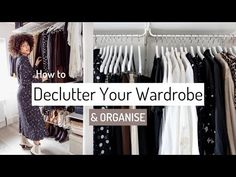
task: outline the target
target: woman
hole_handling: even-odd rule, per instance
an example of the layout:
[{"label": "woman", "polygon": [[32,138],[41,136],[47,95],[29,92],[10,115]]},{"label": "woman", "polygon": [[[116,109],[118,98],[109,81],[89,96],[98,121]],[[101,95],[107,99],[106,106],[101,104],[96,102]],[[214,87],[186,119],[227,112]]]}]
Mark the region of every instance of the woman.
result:
[{"label": "woman", "polygon": [[[40,145],[40,140],[42,140],[46,134],[45,124],[41,113],[39,107],[35,106],[32,106],[31,99],[31,86],[33,82],[41,82],[47,80],[47,78],[38,78],[34,77],[35,71],[31,66],[30,62],[28,57],[31,52],[33,48],[34,43],[33,36],[29,34],[23,33],[21,34],[16,34],[11,36],[9,42],[9,50],[12,56],[17,57],[16,66],[16,72],[18,80],[19,85],[17,97],[19,113],[19,131],[22,135],[21,141],[20,145],[24,148],[30,148],[32,154],[41,154]],[[42,60],[37,59],[35,64],[36,68],[41,61]],[[32,146],[27,139],[33,140],[34,145]]]}]

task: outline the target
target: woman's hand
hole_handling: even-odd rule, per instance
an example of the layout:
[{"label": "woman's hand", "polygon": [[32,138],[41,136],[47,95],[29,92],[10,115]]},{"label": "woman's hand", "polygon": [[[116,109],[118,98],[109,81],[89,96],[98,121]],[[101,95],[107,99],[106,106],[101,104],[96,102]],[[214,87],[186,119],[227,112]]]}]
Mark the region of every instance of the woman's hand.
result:
[{"label": "woman's hand", "polygon": [[45,74],[44,77],[41,78],[43,83],[45,81],[48,80],[48,76],[49,75]]},{"label": "woman's hand", "polygon": [[38,66],[41,61],[42,61],[42,57],[39,57],[36,59],[35,66]]}]

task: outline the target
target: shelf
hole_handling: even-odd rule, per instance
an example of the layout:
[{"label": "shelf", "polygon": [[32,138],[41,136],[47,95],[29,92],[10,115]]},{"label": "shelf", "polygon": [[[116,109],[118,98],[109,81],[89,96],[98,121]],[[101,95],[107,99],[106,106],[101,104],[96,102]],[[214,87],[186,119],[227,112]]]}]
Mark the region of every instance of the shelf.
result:
[{"label": "shelf", "polygon": [[66,117],[75,119],[83,121],[83,115],[82,114],[72,113],[66,116]]},{"label": "shelf", "polygon": [[[44,120],[45,122],[56,126],[60,126],[59,125],[49,121]],[[66,129],[70,129],[70,125],[64,125],[66,126],[61,126]]]},{"label": "shelf", "polygon": [[58,126],[59,125],[52,122],[44,120],[47,124],[48,123]]}]

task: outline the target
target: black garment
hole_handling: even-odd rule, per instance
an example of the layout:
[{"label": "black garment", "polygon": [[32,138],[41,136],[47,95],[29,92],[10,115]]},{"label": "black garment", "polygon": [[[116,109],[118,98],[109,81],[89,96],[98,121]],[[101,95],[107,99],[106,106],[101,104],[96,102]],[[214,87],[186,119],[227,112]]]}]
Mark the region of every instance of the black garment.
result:
[{"label": "black garment", "polygon": [[[48,69],[51,74],[52,72],[52,68],[53,70],[52,64],[52,60],[53,50],[52,49],[53,45],[52,47],[53,42],[53,38],[51,33],[48,34],[47,47],[47,53],[48,65]],[[51,80],[53,79],[49,78],[51,82],[53,81]]]},{"label": "black garment", "polygon": [[[40,71],[48,73],[49,72],[48,63],[48,58],[47,49],[48,49],[47,45],[48,41],[48,37],[47,30],[45,30],[39,34],[38,38],[38,42],[36,52],[35,61],[36,63],[37,58],[41,56],[42,62],[39,63],[38,68],[37,70]],[[35,66],[35,63],[34,64]]]},{"label": "black garment", "polygon": [[[39,33],[38,37],[37,46],[35,57],[34,63],[35,61],[36,63],[37,58],[40,57],[42,58],[42,33]],[[43,62],[40,62],[37,68],[38,72],[43,72]],[[34,65],[35,67],[35,62]]]},{"label": "black garment", "polygon": [[63,73],[61,72],[66,73],[66,78],[62,78],[56,77],[56,73],[55,75],[54,79],[53,77],[53,82],[60,83],[66,82],[68,77],[69,77],[66,72],[66,67],[68,67],[69,66],[65,66],[68,64],[69,56],[66,52],[67,41],[64,36],[64,32],[60,29],[51,32],[52,36],[52,51],[53,49],[52,58],[52,72],[57,73],[58,72]]},{"label": "black garment", "polygon": [[93,69],[94,67],[93,71],[94,69],[93,73],[94,71],[94,77],[93,82],[96,83],[104,83],[105,81],[105,77],[104,73],[100,73],[100,67],[103,61],[100,54],[99,53],[100,50],[99,49],[95,49],[94,52],[94,64]]},{"label": "black garment", "polygon": [[198,69],[197,78],[197,82],[202,83],[204,83],[205,89],[204,87],[205,95],[205,100],[204,105],[206,106],[201,106],[197,107],[198,121],[198,136],[199,150],[201,155],[210,155],[214,154],[215,142],[215,99],[214,80],[212,68],[212,67],[209,60],[205,58],[203,60],[197,55],[196,54],[195,59]]},{"label": "black garment", "polygon": [[[111,153],[115,155],[123,155],[123,151],[122,136],[122,130],[121,126],[109,126],[110,133],[111,139]],[[111,83],[121,83],[121,79],[120,75],[114,74],[109,74],[108,77],[108,82]],[[108,109],[119,109],[122,107],[116,106],[108,106]]]},{"label": "black garment", "polygon": [[226,114],[225,109],[224,90],[224,82],[221,64],[215,59],[211,57],[209,49],[207,49],[204,53],[204,55],[210,63],[212,67],[214,79],[215,99],[215,133],[215,150],[214,150],[216,155],[226,155],[227,153],[228,143],[228,139],[226,125]]},{"label": "black garment", "polygon": [[42,51],[41,54],[42,52],[43,71],[44,72],[48,73],[49,72],[48,65],[47,51],[47,47],[48,37],[47,30],[44,30],[42,33],[42,45],[41,43],[42,47]]},{"label": "black garment", "polygon": [[[131,139],[130,126],[123,126],[121,127],[122,131],[122,139],[123,151],[123,155],[131,155]],[[129,74],[127,73],[122,73],[121,78],[122,81],[120,82],[125,83],[129,83]],[[129,109],[129,106],[123,106],[120,108],[125,109]]]},{"label": "black garment", "polygon": [[[153,127],[152,126],[153,132],[153,138],[154,144],[153,148],[151,152],[153,154],[158,154],[159,150],[159,140],[161,128],[162,121],[163,115],[163,110],[164,106],[152,106],[151,109],[151,118],[153,119],[151,123]],[[162,83],[163,79],[164,71],[163,63],[161,58],[155,58],[154,61],[153,67],[152,71],[156,74],[154,75],[152,75],[151,78],[152,82],[157,83]],[[155,64],[156,62],[156,66],[155,68]],[[155,70],[156,68],[156,72]]]},{"label": "black garment", "polygon": [[[138,106],[135,108],[140,109],[147,109],[147,126],[138,126],[138,130],[139,146],[139,154],[142,155],[155,154],[155,127],[155,117],[152,116],[151,111],[151,107],[149,106]],[[151,83],[151,78],[142,75],[138,75],[137,78],[137,83]]]},{"label": "black garment", "polygon": [[151,82],[158,83],[162,83],[163,79],[163,72],[164,74],[163,68],[163,64],[161,58],[157,58],[155,57],[153,62],[153,66],[151,74]]},{"label": "black garment", "polygon": [[[93,128],[94,144],[93,142],[94,150],[94,155],[111,155],[112,153],[112,145],[110,144],[114,144],[111,141],[111,134],[112,136],[111,130],[109,126],[94,126]],[[94,83],[105,83],[105,79],[106,79],[105,75],[102,73],[100,73],[100,65],[102,64],[102,60],[100,55],[99,53],[99,49],[95,49],[94,52]],[[108,108],[105,106],[94,106],[94,109],[103,109]]]},{"label": "black garment", "polygon": [[[139,106],[136,108],[143,109],[147,109],[147,126],[139,126],[138,128],[139,142],[139,151],[140,155],[146,155],[150,154],[153,155],[157,155],[159,150],[159,142],[160,130],[162,118],[162,113],[163,107],[161,106],[154,106],[150,107],[144,106]],[[138,75],[137,80],[138,83],[151,82],[157,83],[161,83],[163,79],[163,64],[161,58],[157,58],[155,57],[153,62],[153,66],[151,76],[151,78],[140,75]]]},{"label": "black garment", "polygon": [[187,53],[186,56],[190,63],[192,67],[193,71],[194,79],[194,83],[198,82],[197,81],[197,74],[198,70],[197,69],[197,65],[195,63],[194,59],[190,53]]},{"label": "black garment", "polygon": [[9,57],[10,69],[10,76],[16,76],[16,60],[18,60],[10,55]]},{"label": "black garment", "polygon": [[24,24],[24,22],[15,22],[15,29],[22,27]]},{"label": "black garment", "polygon": [[68,22],[66,22],[64,28],[63,34],[64,42],[63,42],[65,53],[65,69],[64,67],[66,75],[65,82],[70,82],[75,81],[75,78],[71,78],[69,75],[69,70],[70,54],[70,46],[67,41],[68,36],[68,32],[67,28],[68,26]]}]

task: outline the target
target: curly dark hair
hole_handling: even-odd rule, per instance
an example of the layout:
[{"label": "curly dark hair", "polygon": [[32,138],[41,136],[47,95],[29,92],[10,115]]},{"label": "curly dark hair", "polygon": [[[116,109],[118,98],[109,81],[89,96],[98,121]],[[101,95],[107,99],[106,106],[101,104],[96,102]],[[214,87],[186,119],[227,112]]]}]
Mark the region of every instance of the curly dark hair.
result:
[{"label": "curly dark hair", "polygon": [[20,34],[15,34],[10,37],[8,45],[9,51],[12,56],[16,57],[20,55],[20,47],[24,42],[28,42],[28,43],[30,47],[30,51],[32,51],[34,44],[34,39],[32,35],[31,34],[23,33],[18,33]]}]

